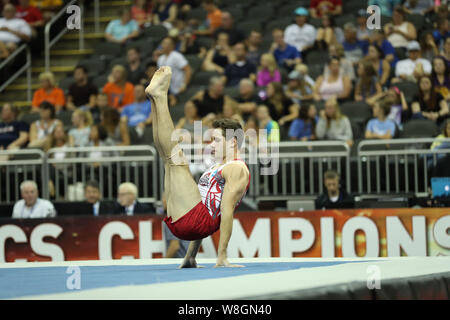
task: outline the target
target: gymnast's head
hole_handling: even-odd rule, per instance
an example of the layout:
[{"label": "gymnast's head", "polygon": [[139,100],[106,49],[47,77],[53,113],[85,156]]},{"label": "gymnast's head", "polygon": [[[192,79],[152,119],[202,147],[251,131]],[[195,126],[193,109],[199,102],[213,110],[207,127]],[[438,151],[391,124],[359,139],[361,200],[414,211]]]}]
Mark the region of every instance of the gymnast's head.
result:
[{"label": "gymnast's head", "polygon": [[216,119],[212,124],[213,130],[211,136],[211,149],[212,153],[216,158],[220,158],[228,160],[233,160],[229,158],[234,158],[241,147],[244,139],[244,132],[241,125],[239,121],[232,119],[224,119]]}]

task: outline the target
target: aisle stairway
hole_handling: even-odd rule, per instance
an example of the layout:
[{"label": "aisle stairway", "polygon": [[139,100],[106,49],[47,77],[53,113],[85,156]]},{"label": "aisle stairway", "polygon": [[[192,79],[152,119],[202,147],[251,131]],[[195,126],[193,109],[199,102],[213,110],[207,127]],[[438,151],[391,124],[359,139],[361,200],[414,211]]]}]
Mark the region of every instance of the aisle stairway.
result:
[{"label": "aisle stairway", "polygon": [[[100,32],[95,34],[94,13],[93,6],[85,10],[84,33],[85,41],[84,46],[84,50],[79,50],[79,32],[76,30],[69,30],[51,49],[51,70],[54,74],[57,81],[60,81],[70,75],[74,68],[80,60],[92,54],[96,44],[104,38],[104,31],[108,23],[112,20],[118,18],[118,9],[123,6],[132,4],[132,0],[104,1],[100,1]],[[27,83],[26,72],[3,91],[0,95],[0,106],[3,102],[12,101],[19,107],[23,107],[23,111],[28,111],[31,106],[31,102],[27,98]],[[38,75],[45,70],[45,64],[44,53],[39,58],[33,57],[32,62],[32,91],[36,90],[39,86]]]}]

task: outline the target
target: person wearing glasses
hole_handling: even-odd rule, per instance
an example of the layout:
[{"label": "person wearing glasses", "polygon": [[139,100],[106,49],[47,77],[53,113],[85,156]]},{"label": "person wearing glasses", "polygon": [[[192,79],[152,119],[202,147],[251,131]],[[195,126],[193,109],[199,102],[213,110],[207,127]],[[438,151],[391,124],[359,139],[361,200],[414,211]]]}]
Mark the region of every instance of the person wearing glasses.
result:
[{"label": "person wearing glasses", "polygon": [[149,205],[142,203],[137,200],[138,196],[137,186],[130,182],[126,182],[119,185],[118,192],[118,202],[119,206],[117,214],[126,214],[127,216],[131,216],[135,214],[146,214],[154,212]]}]

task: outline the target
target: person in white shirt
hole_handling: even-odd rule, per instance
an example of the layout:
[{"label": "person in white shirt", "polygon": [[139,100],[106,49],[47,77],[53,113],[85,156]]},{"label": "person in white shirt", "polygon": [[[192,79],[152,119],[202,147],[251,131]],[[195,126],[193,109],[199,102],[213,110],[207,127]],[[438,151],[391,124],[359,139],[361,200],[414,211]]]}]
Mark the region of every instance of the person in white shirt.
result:
[{"label": "person in white shirt", "polygon": [[185,91],[190,81],[192,73],[192,70],[187,61],[185,57],[180,53],[175,50],[176,43],[174,39],[170,37],[166,37],[161,44],[162,51],[162,55],[158,57],[157,64],[158,67],[165,66],[171,67],[172,71],[172,76],[171,80],[170,89],[169,89],[172,94],[176,95]]},{"label": "person in white shirt", "polygon": [[56,211],[52,203],[49,201],[38,197],[38,188],[35,182],[29,180],[21,183],[20,187],[21,195],[23,199],[18,201],[14,206],[13,211],[12,218],[47,218],[56,216]]},{"label": "person in white shirt", "polygon": [[315,27],[307,23],[307,17],[309,14],[308,10],[302,7],[295,9],[295,19],[296,23],[288,26],[285,30],[284,39],[286,43],[295,47],[296,47],[299,52],[305,51],[313,46],[316,38],[316,31]]},{"label": "person in white shirt", "polygon": [[138,196],[138,192],[137,188],[135,184],[128,182],[126,182],[119,185],[118,192],[118,202],[120,206],[118,214],[125,214],[128,216],[141,213],[150,213],[151,209],[147,204],[141,203],[137,200]]},{"label": "person in white shirt", "polygon": [[405,59],[398,62],[396,66],[395,73],[397,79],[394,82],[402,80],[406,80],[416,82],[418,78],[424,75],[430,75],[432,71],[431,63],[427,60],[420,57],[421,53],[421,49],[420,44],[416,41],[410,41],[407,48],[408,50],[408,59]]},{"label": "person in white shirt", "polygon": [[15,7],[11,4],[6,4],[3,8],[2,15],[3,13],[3,18],[0,18],[0,59],[6,58],[16,49],[18,44],[22,41],[29,41],[32,35],[32,31],[30,27],[25,20],[15,17],[16,11]]}]

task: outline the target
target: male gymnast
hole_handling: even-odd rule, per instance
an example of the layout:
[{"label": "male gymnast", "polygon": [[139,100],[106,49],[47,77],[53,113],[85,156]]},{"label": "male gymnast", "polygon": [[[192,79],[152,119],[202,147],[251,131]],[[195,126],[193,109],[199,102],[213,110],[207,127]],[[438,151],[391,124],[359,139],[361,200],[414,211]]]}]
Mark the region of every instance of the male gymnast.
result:
[{"label": "male gymnast", "polygon": [[189,170],[189,165],[177,141],[172,141],[172,134],[175,130],[168,106],[168,91],[170,84],[172,71],[170,67],[161,67],[155,73],[145,92],[152,102],[152,123],[155,146],[164,161],[165,171],[164,184],[167,197],[167,215],[165,222],[174,235],[181,239],[191,241],[188,250],[180,268],[197,268],[195,257],[201,244],[202,239],[214,233],[220,228],[220,236],[217,261],[215,267],[241,267],[243,266],[230,264],[227,258],[227,247],[232,233],[233,217],[234,211],[248,190],[250,179],[249,171],[246,164],[239,157],[239,147],[243,140],[230,133],[243,128],[236,120],[223,119],[214,121],[212,135],[211,152],[219,162],[209,169],[201,176],[198,185],[194,180]]}]

